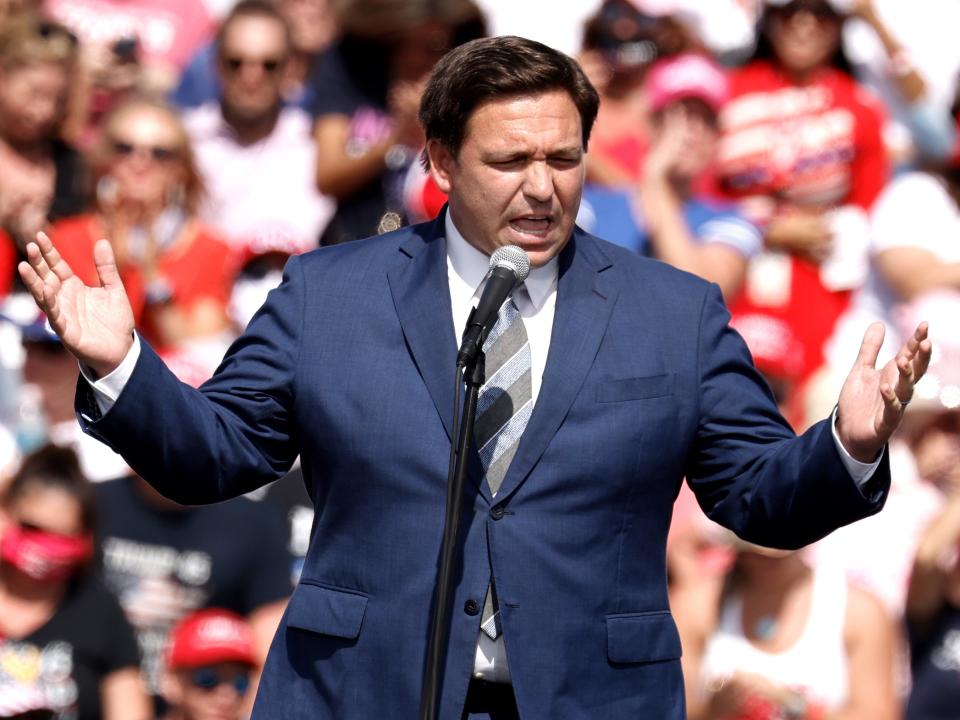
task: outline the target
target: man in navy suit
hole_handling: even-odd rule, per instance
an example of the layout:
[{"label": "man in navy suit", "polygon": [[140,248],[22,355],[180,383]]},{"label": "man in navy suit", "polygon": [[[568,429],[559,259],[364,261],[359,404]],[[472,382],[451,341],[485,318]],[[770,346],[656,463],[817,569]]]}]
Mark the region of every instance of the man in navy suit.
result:
[{"label": "man in navy suit", "polygon": [[[456,340],[495,247],[515,244],[527,251],[535,269],[512,299],[528,342],[523,428],[506,472],[493,484],[490,467],[475,458],[465,504],[463,537],[440,705],[441,718],[684,718],[679,639],[668,607],[664,551],[672,504],[685,476],[708,514],[752,543],[796,548],[881,507],[890,483],[885,447],[931,355],[924,324],[885,368],[874,368],[884,328],[871,326],[832,416],[796,438],[779,414],[742,341],[731,329],[718,289],[697,278],[622,250],[574,228],[584,176],[584,151],[597,108],[597,95],[573,60],[540,44],[512,37],[470,42],[443,58],[430,80],[421,108],[430,173],[449,197],[448,209],[434,222],[300,256],[289,261],[283,281],[229,352],[214,378],[197,391],[178,382],[136,334],[108,242],[94,248],[102,286],[83,287],[45,236],[29,246],[21,277],[85,372],[76,403],[84,427],[119,451],[141,475],[180,503],[205,503],[247,492],[282,474],[299,454],[316,513],[309,553],[265,666],[254,714],[256,718],[413,718],[417,711],[442,527],[452,415]],[[489,587],[499,610],[497,632],[480,632]]]}]

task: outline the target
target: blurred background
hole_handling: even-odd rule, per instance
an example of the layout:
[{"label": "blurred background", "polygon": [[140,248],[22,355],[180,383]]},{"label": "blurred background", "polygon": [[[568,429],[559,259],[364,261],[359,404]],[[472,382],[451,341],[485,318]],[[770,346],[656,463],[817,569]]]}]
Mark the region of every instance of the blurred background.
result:
[{"label": "blurred background", "polygon": [[280,278],[287,258],[319,246],[349,242],[435,217],[446,200],[417,162],[424,140],[416,116],[421,93],[434,62],[458,44],[486,35],[515,34],[540,40],[577,58],[603,98],[586,160],[588,180],[577,223],[605,239],[715,282],[787,419],[800,431],[829,413],[870,321],[886,323],[883,363],[920,318],[930,321],[935,357],[889,450],[894,485],[885,511],[794,554],[744,544],[704,519],[688,489],[677,500],[668,552],[672,608],[683,638],[688,713],[695,720],[943,720],[960,718],[960,97],[960,2],[951,0],[633,0],[0,0],[0,718],[241,718],[248,715],[261,663],[306,553],[313,511],[298,470],[250,496],[207,507],[183,508],[159,496],[108,449],[81,434],[72,409],[78,370],[22,287],[15,268],[36,231],[46,230],[78,276],[96,282],[91,246],[100,236],[111,239],[140,331],[185,383],[202,384]]}]

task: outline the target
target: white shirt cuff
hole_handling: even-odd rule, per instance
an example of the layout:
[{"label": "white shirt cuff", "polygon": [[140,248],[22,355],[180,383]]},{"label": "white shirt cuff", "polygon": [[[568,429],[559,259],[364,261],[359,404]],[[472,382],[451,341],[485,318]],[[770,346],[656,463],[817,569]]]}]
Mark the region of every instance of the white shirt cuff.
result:
[{"label": "white shirt cuff", "polygon": [[97,405],[102,415],[106,414],[114,405],[130,378],[141,352],[141,347],[139,336],[134,332],[134,341],[120,365],[107,375],[98,379],[94,379],[92,371],[82,363],[79,364],[80,372],[83,377],[92,388]]},{"label": "white shirt cuff", "polygon": [[831,426],[833,438],[843,463],[846,469],[858,487],[862,489],[865,484],[870,480],[877,468],[886,450],[884,449],[875,461],[871,463],[864,463],[859,461],[852,457],[844,447],[839,437],[836,426],[837,418],[837,409],[834,409],[831,419]]}]

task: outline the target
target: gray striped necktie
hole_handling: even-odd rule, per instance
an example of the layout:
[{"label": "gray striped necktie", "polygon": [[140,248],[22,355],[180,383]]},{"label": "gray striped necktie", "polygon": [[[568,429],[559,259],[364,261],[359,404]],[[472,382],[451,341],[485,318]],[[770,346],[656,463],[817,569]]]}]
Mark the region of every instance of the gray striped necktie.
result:
[{"label": "gray striped necktie", "polygon": [[[513,299],[509,298],[500,309],[496,323],[484,343],[485,363],[485,382],[479,392],[474,437],[489,488],[494,496],[498,491],[514,456],[532,411],[532,380],[530,347],[523,321]],[[492,583],[487,592],[480,629],[493,640],[500,636],[501,628]]]}]

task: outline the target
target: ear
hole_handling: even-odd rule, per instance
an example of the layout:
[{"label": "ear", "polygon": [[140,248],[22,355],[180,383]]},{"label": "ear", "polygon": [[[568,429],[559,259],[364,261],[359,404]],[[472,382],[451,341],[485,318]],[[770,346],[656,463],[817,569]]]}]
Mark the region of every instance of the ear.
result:
[{"label": "ear", "polygon": [[456,158],[439,140],[429,139],[426,145],[426,150],[430,163],[429,171],[432,178],[441,191],[449,196],[452,186],[452,178],[456,164]]}]

